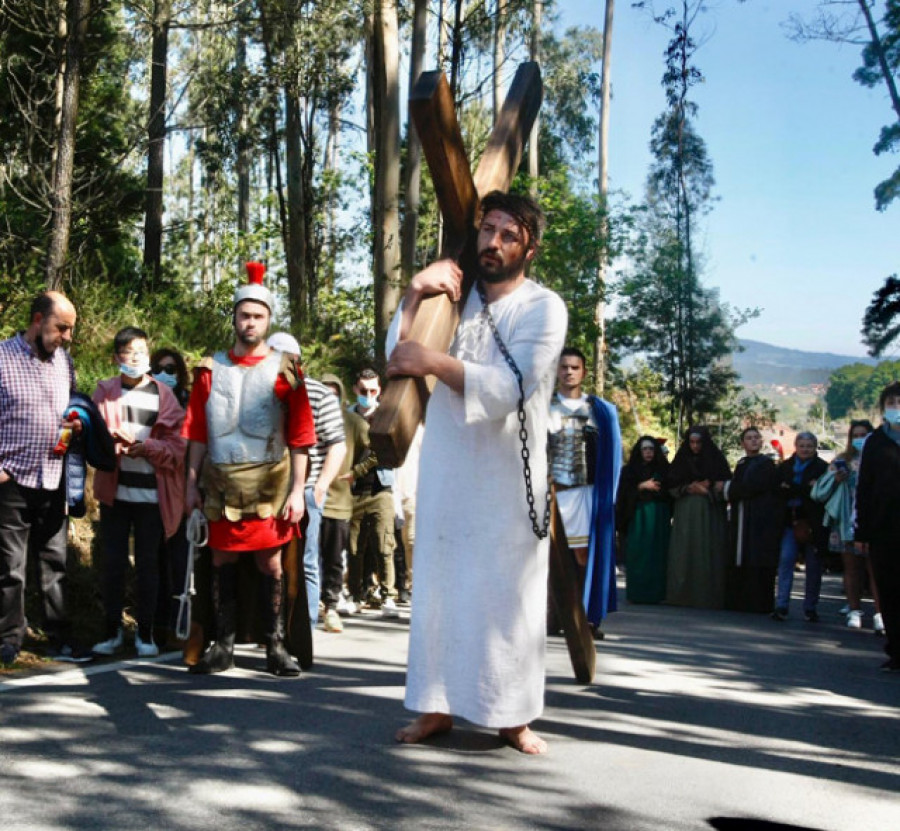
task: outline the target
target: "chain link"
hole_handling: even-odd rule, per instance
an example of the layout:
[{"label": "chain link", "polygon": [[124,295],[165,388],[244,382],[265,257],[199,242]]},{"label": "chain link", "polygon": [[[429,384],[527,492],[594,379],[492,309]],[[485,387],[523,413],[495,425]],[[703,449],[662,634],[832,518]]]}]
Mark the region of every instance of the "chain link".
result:
[{"label": "chain link", "polygon": [[522,445],[521,453],[529,516],[535,536],[540,540],[547,538],[550,519],[552,495],[548,486],[545,501],[545,509],[542,525],[538,525],[538,518],[535,501],[530,463],[530,454],[527,444],[528,434],[526,426],[526,415],[524,407],[525,398],[523,376],[501,337],[489,308],[484,288],[481,281],[477,281],[476,286],[482,305],[482,313],[491,331],[499,350],[516,378],[519,389],[519,398],[517,404],[517,412],[519,424],[519,435]]}]

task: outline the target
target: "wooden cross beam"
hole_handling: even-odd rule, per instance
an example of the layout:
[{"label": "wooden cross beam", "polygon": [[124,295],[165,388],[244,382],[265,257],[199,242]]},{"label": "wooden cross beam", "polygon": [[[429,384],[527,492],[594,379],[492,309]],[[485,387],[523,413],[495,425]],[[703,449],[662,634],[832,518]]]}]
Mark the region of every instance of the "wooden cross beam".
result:
[{"label": "wooden cross beam", "polygon": [[[517,71],[474,177],[471,173],[456,116],[452,93],[443,72],[435,71],[422,73],[411,92],[409,106],[431,174],[444,223],[444,236],[440,256],[456,259],[464,270],[463,297],[454,305],[444,294],[422,300],[408,336],[431,348],[446,351],[451,344],[473,275],[476,214],[480,198],[494,190],[507,191],[520,162],[524,146],[540,107],[542,96],[540,70],[536,62],[526,62]],[[436,379],[394,378],[387,384],[371,426],[371,442],[380,464],[389,467],[401,466]]]}]

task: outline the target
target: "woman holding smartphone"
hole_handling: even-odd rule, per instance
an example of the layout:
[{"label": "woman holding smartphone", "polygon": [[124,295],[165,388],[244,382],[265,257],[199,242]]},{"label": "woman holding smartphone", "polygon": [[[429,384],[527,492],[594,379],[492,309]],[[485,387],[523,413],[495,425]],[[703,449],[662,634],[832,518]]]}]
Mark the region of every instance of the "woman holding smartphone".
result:
[{"label": "woman holding smartphone", "polygon": [[842,558],[844,585],[847,602],[847,628],[861,629],[863,616],[861,606],[864,570],[867,574],[875,606],[873,628],[876,633],[883,634],[884,628],[879,599],[871,562],[867,554],[857,550],[854,544],[853,518],[855,511],[856,490],[861,452],[867,437],[875,429],[869,420],[851,420],[845,451],[837,456],[813,489],[812,497],[825,505],[824,525],[830,529],[829,550],[840,553]]}]

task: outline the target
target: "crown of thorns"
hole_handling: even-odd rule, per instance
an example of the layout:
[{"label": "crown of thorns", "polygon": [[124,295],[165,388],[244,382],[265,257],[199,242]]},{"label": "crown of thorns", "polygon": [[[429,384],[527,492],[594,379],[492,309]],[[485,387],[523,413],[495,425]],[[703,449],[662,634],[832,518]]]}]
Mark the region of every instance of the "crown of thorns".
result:
[{"label": "crown of thorns", "polygon": [[481,217],[486,216],[490,211],[497,210],[512,216],[527,232],[529,236],[529,245],[536,245],[540,240],[546,221],[543,212],[537,202],[529,196],[493,191],[485,196],[481,202]]}]

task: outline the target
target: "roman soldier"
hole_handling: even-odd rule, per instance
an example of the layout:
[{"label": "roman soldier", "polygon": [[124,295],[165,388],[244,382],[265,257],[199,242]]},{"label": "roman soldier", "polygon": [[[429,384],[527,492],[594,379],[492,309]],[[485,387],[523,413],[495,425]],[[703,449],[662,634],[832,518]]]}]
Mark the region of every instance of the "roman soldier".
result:
[{"label": "roman soldier", "polygon": [[183,431],[190,441],[186,501],[187,513],[200,506],[209,523],[209,542],[213,559],[212,596],[216,633],[215,641],[191,671],[197,673],[216,673],[232,668],[236,626],[238,557],[253,554],[261,576],[259,606],[263,616],[268,671],[279,676],[296,676],[301,671],[284,646],[284,586],[281,557],[282,547],[296,536],[305,507],[304,486],[307,468],[307,449],[315,443],[315,431],[302,373],[295,357],[273,350],[265,342],[275,304],[273,294],[263,285],[264,265],[247,263],[249,282],[236,290],[233,303],[234,344],[231,349],[206,357],[197,368]]}]

